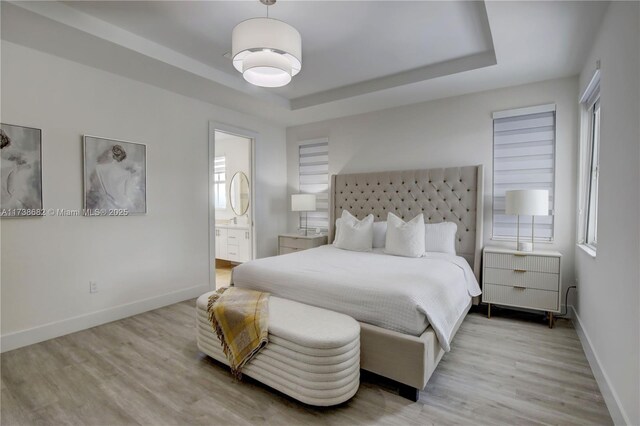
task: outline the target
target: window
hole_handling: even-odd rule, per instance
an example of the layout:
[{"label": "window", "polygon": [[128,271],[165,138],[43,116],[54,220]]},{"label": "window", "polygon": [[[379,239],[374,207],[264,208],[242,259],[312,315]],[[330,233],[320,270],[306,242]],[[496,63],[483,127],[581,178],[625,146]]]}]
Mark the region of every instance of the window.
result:
[{"label": "window", "polygon": [[597,246],[597,216],[598,194],[599,166],[600,119],[600,104],[599,99],[593,106],[590,111],[591,126],[590,139],[590,163],[588,185],[588,190],[586,216],[586,232],[585,239],[586,243],[594,248]]},{"label": "window", "polygon": [[581,222],[580,242],[595,251],[597,246],[598,187],[600,170],[599,165],[600,141],[600,102],[599,71],[595,72],[593,77],[581,99],[583,107],[583,114],[585,134],[582,147],[582,174],[581,207],[580,211],[581,217]]},{"label": "window", "polygon": [[[535,238],[540,241],[552,241],[554,234],[554,219],[552,215],[554,202],[555,182],[555,138],[556,116],[555,105],[553,104],[497,112],[493,114],[494,145],[493,154],[493,239],[515,239],[517,234],[517,216],[505,215],[506,191],[520,189],[545,189],[549,191],[549,200],[550,216],[535,216]],[[520,238],[531,238],[532,216],[520,216]]]},{"label": "window", "polygon": [[328,191],[329,185],[328,162],[328,139],[320,139],[301,142],[299,146],[299,189],[300,193],[309,193],[316,194],[316,211],[307,213],[308,224],[306,226],[309,230],[318,228],[323,232],[328,231],[329,219],[329,198]]},{"label": "window", "polygon": [[214,162],[214,203],[215,209],[226,209],[226,160],[224,156],[215,157]]}]

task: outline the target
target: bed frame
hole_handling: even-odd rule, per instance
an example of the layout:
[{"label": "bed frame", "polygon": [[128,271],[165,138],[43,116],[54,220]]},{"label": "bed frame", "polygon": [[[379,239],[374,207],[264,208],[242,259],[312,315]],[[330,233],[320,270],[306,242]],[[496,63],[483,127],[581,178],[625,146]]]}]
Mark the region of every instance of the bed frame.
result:
[{"label": "bed frame", "polygon": [[[385,221],[389,211],[406,220],[410,219],[423,212],[427,223],[449,221],[458,224],[456,236],[456,252],[469,262],[479,281],[483,220],[483,165],[472,166],[417,170],[332,175],[329,202],[330,221],[329,244],[333,240],[335,229],[335,220],[341,216],[344,209],[361,219],[372,213],[375,221]],[[407,335],[361,322],[361,368],[399,382],[401,395],[416,402],[420,391],[424,388],[444,353],[431,326],[420,336]],[[459,319],[453,334],[456,333],[466,314]]]}]

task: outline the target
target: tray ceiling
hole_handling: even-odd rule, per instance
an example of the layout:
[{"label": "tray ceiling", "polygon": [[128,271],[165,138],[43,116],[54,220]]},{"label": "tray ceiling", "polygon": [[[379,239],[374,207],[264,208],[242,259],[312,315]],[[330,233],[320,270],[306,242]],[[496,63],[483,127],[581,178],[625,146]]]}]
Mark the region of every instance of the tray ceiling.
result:
[{"label": "tray ceiling", "polygon": [[[303,70],[288,86],[270,91],[291,100],[343,87],[419,69],[427,70],[429,66],[492,51],[493,47],[485,9],[483,2],[418,2],[282,1],[270,8],[270,17],[282,20],[296,27],[301,32],[303,43]],[[241,77],[224,54],[230,51],[232,29],[239,22],[256,16],[265,16],[266,7],[257,1],[176,2],[170,1],[72,1],[65,4],[145,38],[175,50],[237,78]]]},{"label": "tray ceiling", "polygon": [[265,15],[266,8],[257,1],[112,1],[30,2],[8,1],[2,4],[2,39],[7,40],[206,101],[289,125],[293,125],[496,88],[574,75],[580,71],[608,3],[561,1],[548,2],[508,1],[487,2],[373,1],[281,1],[270,9],[270,16],[285,21],[299,29],[303,39],[303,69],[287,87],[276,89],[262,89],[246,83],[224,55],[230,49],[232,28],[242,20]]}]

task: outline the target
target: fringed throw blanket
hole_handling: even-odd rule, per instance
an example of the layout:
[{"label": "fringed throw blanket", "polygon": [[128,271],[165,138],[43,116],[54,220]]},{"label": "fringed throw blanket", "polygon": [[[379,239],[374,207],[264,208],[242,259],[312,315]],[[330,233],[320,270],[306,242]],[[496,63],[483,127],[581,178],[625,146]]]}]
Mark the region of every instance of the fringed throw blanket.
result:
[{"label": "fringed throw blanket", "polygon": [[268,343],[268,303],[269,293],[231,287],[219,289],[208,298],[208,318],[221,343],[225,354],[230,364],[232,373],[239,379],[242,367]]}]

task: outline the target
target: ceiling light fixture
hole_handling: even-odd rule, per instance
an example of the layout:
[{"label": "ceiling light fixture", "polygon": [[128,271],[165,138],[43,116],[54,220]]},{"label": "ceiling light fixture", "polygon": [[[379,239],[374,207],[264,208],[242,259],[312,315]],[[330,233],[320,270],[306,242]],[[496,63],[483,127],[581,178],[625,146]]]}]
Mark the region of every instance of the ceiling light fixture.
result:
[{"label": "ceiling light fixture", "polygon": [[264,87],[281,87],[287,85],[295,75],[301,71],[301,37],[299,32],[293,27],[284,22],[268,17],[268,7],[274,4],[276,0],[259,0],[267,6],[267,17],[249,19],[240,23],[232,31],[232,55],[234,67],[243,74],[244,79],[254,85]]}]

